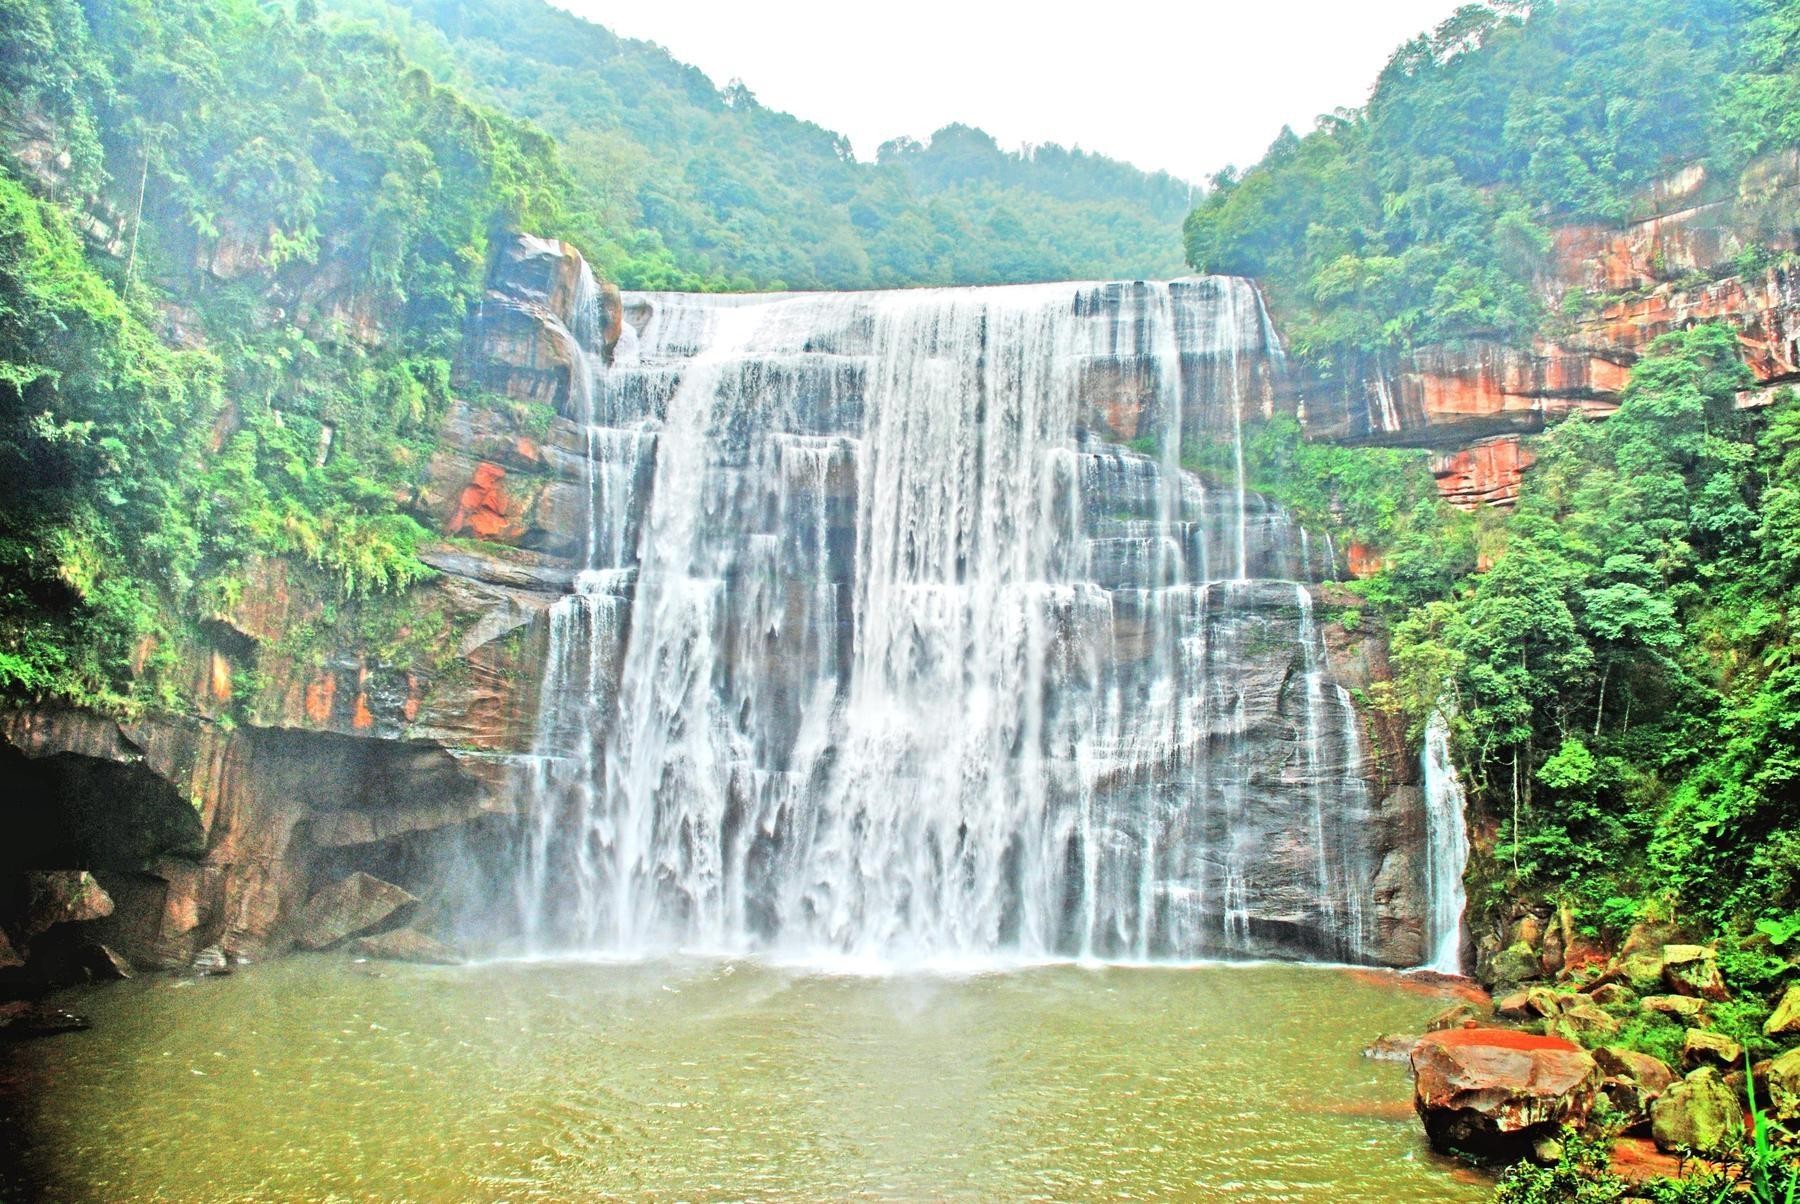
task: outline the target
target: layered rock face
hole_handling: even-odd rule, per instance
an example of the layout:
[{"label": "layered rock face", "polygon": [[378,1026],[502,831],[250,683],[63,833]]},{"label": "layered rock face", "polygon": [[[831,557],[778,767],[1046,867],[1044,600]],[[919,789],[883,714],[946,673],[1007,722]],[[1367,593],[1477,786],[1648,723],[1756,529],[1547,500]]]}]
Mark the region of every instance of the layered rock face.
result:
[{"label": "layered rock face", "polygon": [[[1633,366],[1660,335],[1706,322],[1725,321],[1739,331],[1745,361],[1762,386],[1800,380],[1800,281],[1791,270],[1742,256],[1766,248],[1790,251],[1800,245],[1800,153],[1789,150],[1756,162],[1735,181],[1713,180],[1697,165],[1672,175],[1639,200],[1640,213],[1623,226],[1575,226],[1559,229],[1539,285],[1547,307],[1570,315],[1529,348],[1482,342],[1421,348],[1396,366],[1373,372],[1343,391],[1296,379],[1279,404],[1299,408],[1314,435],[1348,441],[1431,448],[1441,453],[1433,464],[1445,497],[1461,506],[1510,505],[1533,456],[1519,439],[1574,411],[1604,416],[1616,408]],[[1764,398],[1754,392],[1743,403],[1759,404]]]},{"label": "layered rock face", "polygon": [[[1337,553],[1233,478],[1205,481],[1180,471],[1181,446],[1238,443],[1279,373],[1279,351],[1253,290],[1240,280],[757,298],[629,296],[611,367],[590,347],[590,379],[558,402],[580,427],[584,542],[575,592],[552,611],[533,773],[505,906],[486,885],[471,892],[464,929],[545,949],[733,948],[898,957],[1072,954],[1133,958],[1276,954],[1412,965],[1424,959],[1423,808],[1406,759],[1376,741],[1348,691],[1380,666],[1380,654],[1328,623]],[[1155,436],[1160,454],[1138,455],[1095,436]],[[575,314],[564,327],[602,329]]]},{"label": "layered rock face", "polygon": [[[531,749],[548,611],[571,587],[581,537],[573,488],[556,489],[559,459],[569,478],[582,445],[567,420],[534,425],[509,407],[568,398],[570,373],[537,356],[542,348],[581,347],[557,315],[602,308],[576,299],[574,289],[596,287],[578,255],[564,245],[522,238],[498,261],[453,412],[414,510],[446,534],[471,538],[421,553],[440,575],[409,593],[390,643],[407,647],[394,664],[331,611],[316,584],[289,562],[268,559],[248,567],[239,599],[203,620],[203,644],[184,650],[198,713],[121,722],[69,711],[20,711],[0,716],[0,760],[23,797],[0,859],[0,873],[55,866],[91,866],[116,905],[112,917],[81,927],[80,939],[102,941],[140,967],[182,967],[226,955],[253,958],[286,948],[300,936],[299,916],[310,899],[368,870],[432,898],[449,833],[505,825],[515,801],[516,759]],[[525,321],[539,323],[540,336],[523,343],[506,335]],[[324,629],[340,638],[298,644],[294,633]],[[491,389],[505,404],[468,401]]]}]

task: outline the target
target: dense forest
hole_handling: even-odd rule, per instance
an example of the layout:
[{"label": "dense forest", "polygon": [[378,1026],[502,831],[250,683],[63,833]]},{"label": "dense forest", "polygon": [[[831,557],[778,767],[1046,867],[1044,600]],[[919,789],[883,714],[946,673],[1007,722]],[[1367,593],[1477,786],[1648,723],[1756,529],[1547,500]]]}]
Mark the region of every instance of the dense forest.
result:
[{"label": "dense forest", "polygon": [[[748,92],[533,0],[0,0],[0,696],[128,714],[185,707],[179,652],[240,597],[252,559],[285,556],[376,646],[411,639],[399,592],[430,575],[408,505],[451,401],[452,366],[496,244],[514,230],[567,239],[624,287],[686,289],[854,288],[1174,274],[1181,267],[1255,277],[1305,369],[1340,384],[1392,369],[1413,348],[1475,339],[1521,344],[1600,301],[1540,286],[1557,224],[1620,221],[1670,168],[1699,162],[1727,182],[1760,154],[1800,142],[1800,0],[1599,0],[1471,5],[1394,55],[1365,103],[1281,136],[1257,165],[1221,173],[1191,210],[1187,184],[1059,145],[1012,152],[966,125],[888,143],[866,164],[833,132],[764,107]],[[1352,587],[1391,636],[1396,675],[1363,701],[1419,727],[1444,710],[1486,834],[1470,876],[1474,908],[1491,925],[1520,899],[1554,905],[1586,936],[1611,942],[1648,923],[1714,942],[1732,999],[1712,1007],[1715,1025],[1757,1055],[1774,1048],[1761,1028],[1800,951],[1800,672],[1792,626],[1800,595],[1800,399],[1783,389],[1739,403],[1750,382],[1732,329],[1711,323],[1666,336],[1636,368],[1616,415],[1567,419],[1536,440],[1537,461],[1511,513],[1462,514],[1439,500],[1421,453],[1315,444],[1291,417],[1255,423],[1244,440],[1250,482],[1310,523],[1379,552],[1381,569]],[[1619,1040],[1674,1059],[1684,1026],[1634,1012]],[[1187,448],[1190,470],[1227,479],[1229,448]],[[1732,272],[1792,264],[1770,241],[1745,250]]]},{"label": "dense forest", "polygon": [[1549,226],[1578,219],[1614,221],[1630,216],[1634,197],[1672,166],[1703,161],[1725,180],[1756,155],[1800,137],[1800,28],[1792,5],[1765,0],[1586,0],[1558,5],[1509,2],[1466,6],[1434,32],[1407,43],[1390,59],[1365,106],[1327,115],[1304,137],[1285,130],[1259,164],[1221,173],[1185,225],[1187,257],[1198,270],[1255,276],[1268,290],[1296,350],[1328,374],[1353,376],[1416,345],[1475,337],[1515,340],[1595,301],[1586,295],[1543,298],[1532,284],[1550,249]]},{"label": "dense forest", "polygon": [[535,0],[327,0],[326,11],[370,22],[395,37],[408,57],[459,89],[533,122],[557,138],[570,174],[601,220],[605,234],[583,244],[600,270],[627,288],[838,289],[1172,275],[1180,269],[1179,227],[1191,196],[1187,184],[1080,150],[1053,145],[1005,152],[982,130],[950,125],[923,142],[900,137],[882,147],[875,165],[856,161],[844,136],[764,106],[740,82],[721,87],[652,44],[629,40]]},{"label": "dense forest", "polygon": [[315,566],[346,598],[402,586],[427,572],[412,552],[421,529],[395,507],[437,433],[465,312],[481,287],[493,233],[523,227],[577,235],[587,219],[565,207],[572,191],[547,136],[435,85],[375,32],[324,30],[309,3],[292,12],[248,3],[57,3],[7,2],[0,107],[12,160],[0,180],[0,412],[7,461],[0,500],[0,690],[112,708],[178,703],[171,671],[180,635],[238,593],[245,556],[290,555]]}]

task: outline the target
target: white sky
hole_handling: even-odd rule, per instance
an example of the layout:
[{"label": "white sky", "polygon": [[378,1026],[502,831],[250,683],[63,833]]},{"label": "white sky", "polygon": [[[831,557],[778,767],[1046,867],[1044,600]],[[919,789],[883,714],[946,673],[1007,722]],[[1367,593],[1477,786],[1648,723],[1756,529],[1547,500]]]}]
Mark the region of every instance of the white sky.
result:
[{"label": "white sky", "polygon": [[720,84],[741,77],[762,103],[849,135],[860,158],[872,158],[879,143],[901,134],[923,138],[954,120],[986,129],[1008,150],[1029,142],[1061,142],[1199,182],[1224,165],[1253,163],[1286,123],[1305,133],[1316,116],[1337,107],[1360,105],[1393,48],[1451,15],[1460,0],[1092,0],[1079,6],[1062,0],[999,4],[977,0],[552,0],[561,6],[626,36],[655,41]]}]

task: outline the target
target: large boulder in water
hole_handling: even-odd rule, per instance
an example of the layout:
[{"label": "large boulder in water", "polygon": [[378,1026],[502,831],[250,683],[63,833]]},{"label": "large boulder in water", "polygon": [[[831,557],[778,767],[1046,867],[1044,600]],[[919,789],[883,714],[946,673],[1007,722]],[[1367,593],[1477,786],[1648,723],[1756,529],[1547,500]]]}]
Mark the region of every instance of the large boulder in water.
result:
[{"label": "large boulder in water", "polygon": [[308,949],[322,949],[375,927],[391,917],[402,908],[417,902],[417,898],[399,886],[384,881],[364,872],[359,871],[315,893],[297,920],[296,935],[297,944]]},{"label": "large boulder in water", "polygon": [[1593,1057],[1570,1041],[1503,1029],[1481,1028],[1452,1030],[1426,1035],[1412,1051],[1411,1062],[1415,1077],[1415,1105],[1434,1149],[1491,1162],[1514,1161],[1527,1155],[1535,1139],[1552,1134],[1563,1124],[1582,1124],[1586,1119],[1601,1085],[1601,1074]]}]

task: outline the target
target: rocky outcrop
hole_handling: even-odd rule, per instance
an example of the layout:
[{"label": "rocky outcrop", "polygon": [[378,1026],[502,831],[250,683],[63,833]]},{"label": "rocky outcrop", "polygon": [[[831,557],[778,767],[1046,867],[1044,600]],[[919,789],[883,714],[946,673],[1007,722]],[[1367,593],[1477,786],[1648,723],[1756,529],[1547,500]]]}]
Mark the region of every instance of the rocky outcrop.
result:
[{"label": "rocky outcrop", "polygon": [[[1620,226],[1578,225],[1559,228],[1538,283],[1546,309],[1559,315],[1545,335],[1527,346],[1478,341],[1419,348],[1397,364],[1372,365],[1351,387],[1331,389],[1302,379],[1287,381],[1277,407],[1299,410],[1314,436],[1360,443],[1427,447],[1439,453],[1434,465],[1444,496],[1459,506],[1510,505],[1532,458],[1517,440],[1574,411],[1603,416],[1616,408],[1635,364],[1660,335],[1716,320],[1737,328],[1745,362],[1763,387],[1800,379],[1800,274],[1781,264],[1769,265],[1762,253],[1800,248],[1800,153],[1789,149],[1754,163],[1735,180],[1714,180],[1698,165],[1674,173],[1639,198],[1639,213]],[[1767,394],[1753,391],[1742,404],[1759,404]]]},{"label": "rocky outcrop", "polygon": [[1583,1125],[1601,1087],[1602,1076],[1594,1058],[1570,1041],[1502,1029],[1462,1028],[1426,1035],[1411,1052],[1411,1063],[1415,1078],[1415,1105],[1434,1148],[1484,1161],[1510,1162],[1526,1156],[1535,1140],[1554,1135],[1562,1124]]},{"label": "rocky outcrop", "polygon": [[519,235],[501,249],[492,268],[489,287],[472,326],[463,361],[465,381],[475,388],[518,400],[565,408],[582,384],[579,376],[588,348],[610,351],[623,330],[623,307],[617,287],[597,282],[582,257],[566,243]]},{"label": "rocky outcrop", "polygon": [[19,866],[82,862],[93,866],[91,881],[111,899],[111,913],[101,917],[98,905],[80,908],[81,931],[115,950],[133,966],[160,968],[188,967],[203,948],[218,945],[235,957],[259,957],[284,947],[283,924],[311,896],[314,877],[338,864],[310,831],[315,823],[339,835],[350,830],[400,844],[419,831],[420,813],[446,806],[465,816],[487,815],[505,806],[457,754],[431,743],[362,739],[321,732],[222,727],[197,719],[157,718],[127,724],[70,711],[19,711],[0,716],[0,765],[34,823],[9,826],[8,863]]},{"label": "rocky outcrop", "polygon": [[326,949],[346,939],[381,925],[400,910],[418,902],[417,897],[400,887],[360,870],[322,888],[311,897],[295,921],[296,941],[302,948],[314,950]]},{"label": "rocky outcrop", "polygon": [[1431,468],[1441,496],[1463,510],[1486,506],[1508,507],[1515,503],[1524,473],[1535,461],[1536,455],[1518,434],[1507,434],[1479,440],[1465,447],[1432,457]]}]

